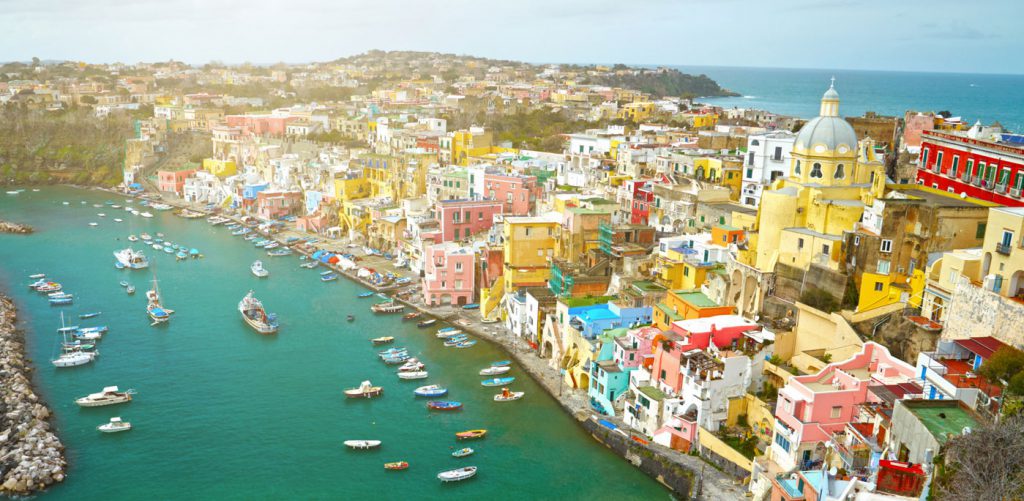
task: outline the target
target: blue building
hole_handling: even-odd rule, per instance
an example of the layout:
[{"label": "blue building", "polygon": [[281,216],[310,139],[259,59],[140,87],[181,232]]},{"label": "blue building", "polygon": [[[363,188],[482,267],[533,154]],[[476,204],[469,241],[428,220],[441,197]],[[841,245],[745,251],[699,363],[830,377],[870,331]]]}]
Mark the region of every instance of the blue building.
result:
[{"label": "blue building", "polygon": [[591,340],[595,339],[607,330],[624,327],[628,328],[652,324],[652,308],[647,306],[641,307],[630,307],[624,308],[613,302],[608,303],[570,308],[566,311],[570,318],[569,322],[570,326],[580,332],[586,339]]}]

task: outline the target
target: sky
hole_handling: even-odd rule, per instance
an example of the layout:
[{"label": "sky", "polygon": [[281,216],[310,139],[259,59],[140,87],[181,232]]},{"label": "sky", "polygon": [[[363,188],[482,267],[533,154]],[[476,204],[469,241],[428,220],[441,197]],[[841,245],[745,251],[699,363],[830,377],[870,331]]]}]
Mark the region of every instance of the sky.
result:
[{"label": "sky", "polygon": [[996,73],[1024,73],[1024,57],[1019,56],[1024,33],[1016,24],[1024,12],[1024,0],[639,0],[11,0],[0,0],[0,61],[43,59],[119,62],[178,60],[198,64],[213,61],[229,63],[257,63],[326,61],[372,49],[437,51],[534,62],[744,66]]}]

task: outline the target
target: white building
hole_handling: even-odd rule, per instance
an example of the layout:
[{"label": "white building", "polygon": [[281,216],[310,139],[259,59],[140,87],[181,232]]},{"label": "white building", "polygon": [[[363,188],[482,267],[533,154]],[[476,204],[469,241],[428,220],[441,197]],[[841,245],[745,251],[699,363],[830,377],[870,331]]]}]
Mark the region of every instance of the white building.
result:
[{"label": "white building", "polygon": [[748,136],[747,155],[744,160],[742,184],[740,199],[741,203],[755,207],[759,206],[761,196],[765,188],[780,177],[788,177],[790,173],[791,154],[796,135],[787,131],[776,131]]}]

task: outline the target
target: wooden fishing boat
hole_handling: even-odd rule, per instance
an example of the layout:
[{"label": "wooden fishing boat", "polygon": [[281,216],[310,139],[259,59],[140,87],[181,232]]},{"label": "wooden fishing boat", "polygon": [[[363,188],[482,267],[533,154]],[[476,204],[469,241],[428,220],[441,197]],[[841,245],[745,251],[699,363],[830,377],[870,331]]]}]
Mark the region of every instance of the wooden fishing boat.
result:
[{"label": "wooden fishing boat", "polygon": [[429,327],[433,325],[437,322],[437,319],[432,318],[430,319],[421,321],[417,323],[417,327],[420,328],[424,328]]},{"label": "wooden fishing boat", "polygon": [[384,463],[384,469],[394,471],[407,469],[409,467],[409,463],[405,461],[399,461],[395,462]]},{"label": "wooden fishing boat", "polygon": [[368,381],[363,381],[359,387],[345,390],[344,392],[347,398],[374,398],[382,395],[383,390],[382,387],[374,386]]},{"label": "wooden fishing boat", "polygon": [[462,403],[458,401],[428,401],[427,404],[427,408],[432,410],[451,411],[458,410],[462,408]]},{"label": "wooden fishing boat", "polygon": [[473,430],[469,430],[455,433],[456,438],[460,440],[473,439],[477,439],[484,438],[487,433],[487,429],[477,429]]},{"label": "wooden fishing boat", "polygon": [[415,319],[421,316],[423,312],[416,311],[415,312],[411,312],[404,315],[403,315],[402,319],[403,321]]},{"label": "wooden fishing boat", "polygon": [[473,448],[466,447],[452,452],[452,456],[457,458],[466,457],[473,454],[475,452]]},{"label": "wooden fishing boat", "polygon": [[468,466],[466,467],[439,472],[437,478],[443,482],[456,482],[468,479],[474,476],[477,472],[477,466]]},{"label": "wooden fishing boat", "polygon": [[388,344],[394,341],[394,337],[390,336],[385,336],[376,338],[370,340],[375,345],[379,345]]}]

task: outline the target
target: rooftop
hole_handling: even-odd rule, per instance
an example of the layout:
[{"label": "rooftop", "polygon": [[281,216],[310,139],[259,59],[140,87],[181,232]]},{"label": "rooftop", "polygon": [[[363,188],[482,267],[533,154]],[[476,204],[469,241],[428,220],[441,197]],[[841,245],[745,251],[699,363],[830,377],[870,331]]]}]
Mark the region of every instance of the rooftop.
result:
[{"label": "rooftop", "polygon": [[976,428],[979,424],[977,419],[960,405],[959,401],[915,401],[911,400],[902,402],[907,408],[926,428],[938,442],[945,443],[950,436],[956,436],[962,434],[964,428]]},{"label": "rooftop", "polygon": [[652,386],[641,386],[636,389],[648,397],[652,399],[657,401],[661,401],[665,398],[665,394],[663,392]]},{"label": "rooftop", "polygon": [[707,297],[703,292],[694,290],[677,290],[672,293],[684,301],[696,307],[701,308],[715,307],[719,306],[716,302]]}]

